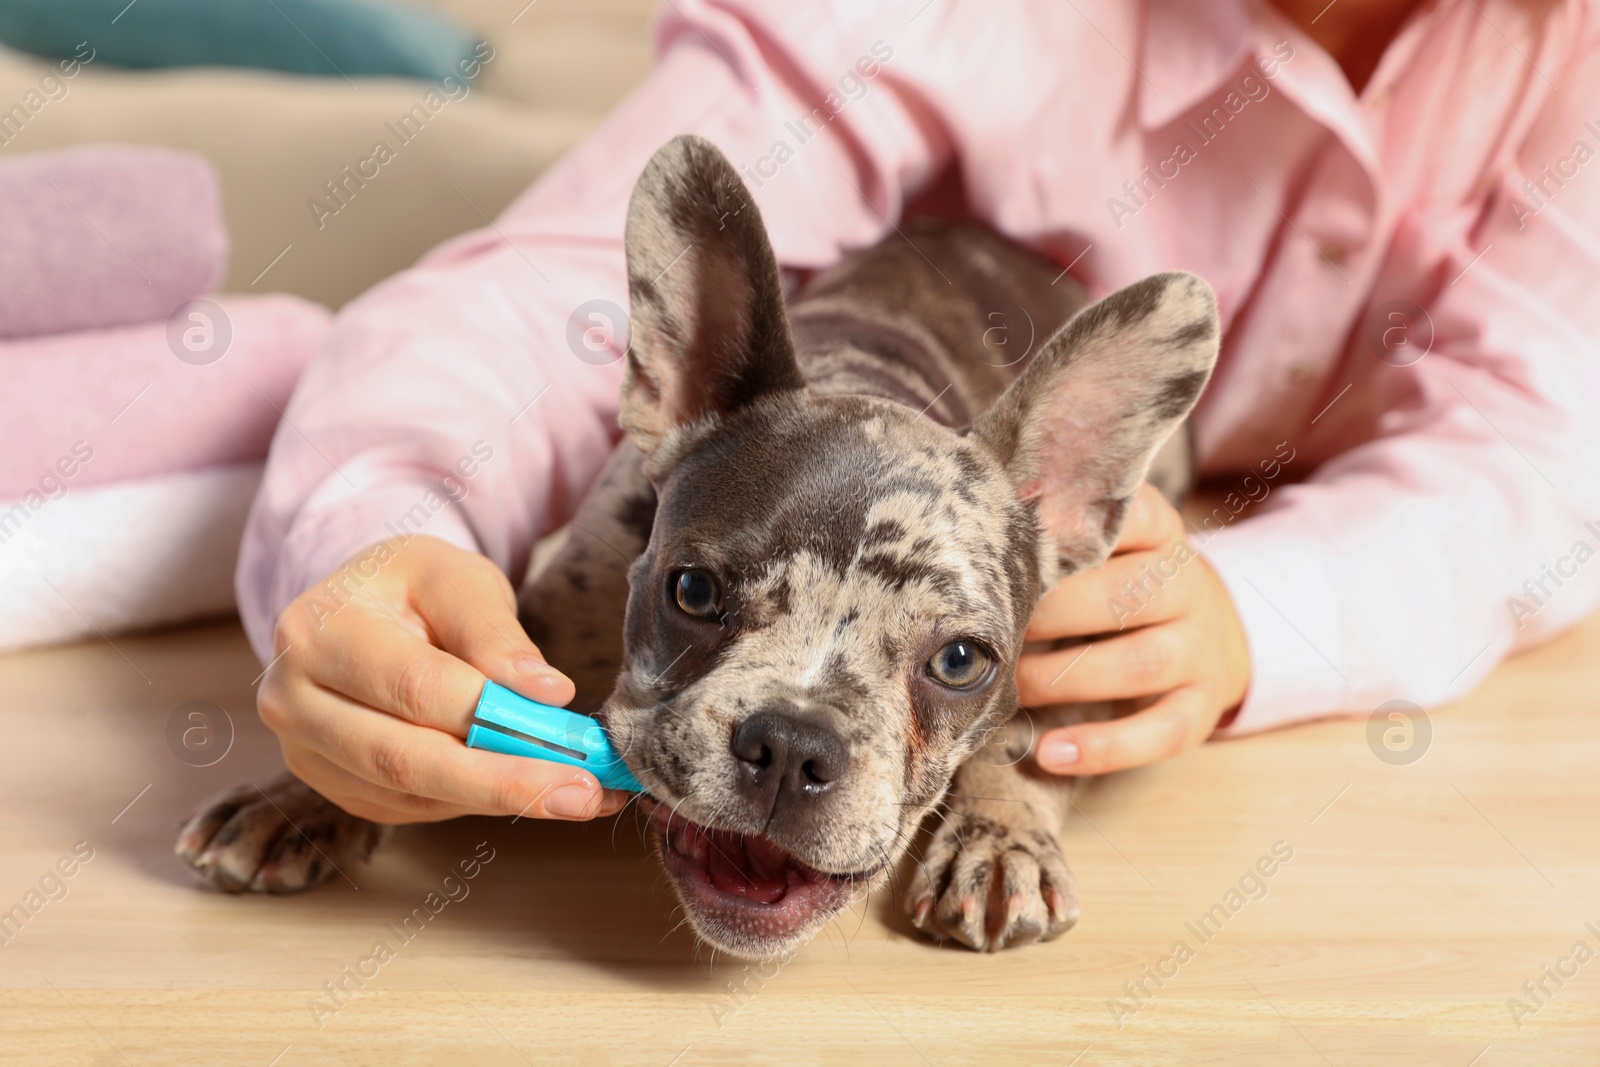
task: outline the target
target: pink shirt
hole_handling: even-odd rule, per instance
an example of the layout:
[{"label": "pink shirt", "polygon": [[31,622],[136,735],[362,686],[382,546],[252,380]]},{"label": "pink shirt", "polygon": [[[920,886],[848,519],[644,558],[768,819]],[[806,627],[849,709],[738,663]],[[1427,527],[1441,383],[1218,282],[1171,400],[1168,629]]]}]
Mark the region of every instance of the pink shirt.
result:
[{"label": "pink shirt", "polygon": [[1098,296],[1159,270],[1193,270],[1216,288],[1225,332],[1220,366],[1194,417],[1201,471],[1231,497],[1193,535],[1232,593],[1252,647],[1254,681],[1233,733],[1402,698],[1429,706],[1469,692],[1505,654],[1575,623],[1600,600],[1600,442],[1600,10],[1594,3],[1437,0],[1406,24],[1359,98],[1330,57],[1271,7],[1243,2],[966,0],[848,5],[672,0],[658,23],[660,62],[644,87],[488,228],[455,239],[345,308],[289,408],[243,548],[238,581],[243,618],[257,653],[270,657],[272,621],[291,599],[371,542],[416,528],[479,551],[520,576],[535,540],[566,520],[615,442],[619,364],[578,359],[569,343],[569,317],[591,299],[627,304],[621,233],[629,191],[648,156],[675,133],[696,132],[716,141],[747,177],[785,269],[812,270],[886,235],[905,206],[954,166],[972,213],[1057,260]]}]

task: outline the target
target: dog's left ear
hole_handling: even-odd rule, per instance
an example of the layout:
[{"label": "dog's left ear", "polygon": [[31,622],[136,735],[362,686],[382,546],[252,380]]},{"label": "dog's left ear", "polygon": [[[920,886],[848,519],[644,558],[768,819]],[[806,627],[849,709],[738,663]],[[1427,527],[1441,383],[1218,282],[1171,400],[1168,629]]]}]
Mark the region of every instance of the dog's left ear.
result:
[{"label": "dog's left ear", "polygon": [[1041,562],[1045,584],[1105,561],[1117,541],[1129,504],[1158,449],[1188,414],[1212,373],[1220,342],[1215,299],[1207,283],[1190,273],[1166,273],[1140,281],[1083,310],[1058,332],[1006,392],[974,424],[970,433],[1001,458],[1022,499],[1034,501],[1045,544]]},{"label": "dog's left ear", "polygon": [[777,264],[757,207],[727,158],[706,139],[684,134],[659,149],[646,166],[632,193],[626,226],[626,249],[631,309],[631,338],[622,391],[620,424],[648,458],[674,428],[729,413],[765,395],[804,387],[786,320]]}]

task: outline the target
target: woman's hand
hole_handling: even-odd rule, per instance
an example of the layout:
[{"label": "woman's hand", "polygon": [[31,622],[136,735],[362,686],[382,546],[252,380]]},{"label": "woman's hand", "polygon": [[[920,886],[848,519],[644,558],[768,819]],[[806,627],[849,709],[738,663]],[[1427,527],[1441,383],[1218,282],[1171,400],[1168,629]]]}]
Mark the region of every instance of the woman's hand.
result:
[{"label": "woman's hand", "polygon": [[1026,635],[1031,642],[1081,636],[1087,644],[1021,657],[1017,672],[1021,704],[1028,706],[1134,698],[1156,698],[1149,706],[1118,720],[1076,725],[1046,732],[1039,740],[1035,758],[1042,769],[1059,774],[1090,775],[1155,762],[1204,742],[1225,713],[1241,704],[1250,682],[1250,658],[1243,630],[1229,594],[1207,562],[1185,541],[1181,516],[1148,482],[1138,492],[1113,556],[1099,568],[1067,577],[1039,601]]},{"label": "woman's hand", "polygon": [[562,765],[472,749],[461,744],[486,677],[547,705],[564,705],[574,697],[573,682],[546,664],[517,621],[514,591],[504,575],[489,559],[421,534],[374,545],[291,603],[277,621],[273,662],[259,687],[258,708],[262,721],[278,735],[288,769],[322,795],[350,813],[379,823],[398,824],[483,814],[585,819],[616,812],[628,794],[603,790],[591,773]]}]

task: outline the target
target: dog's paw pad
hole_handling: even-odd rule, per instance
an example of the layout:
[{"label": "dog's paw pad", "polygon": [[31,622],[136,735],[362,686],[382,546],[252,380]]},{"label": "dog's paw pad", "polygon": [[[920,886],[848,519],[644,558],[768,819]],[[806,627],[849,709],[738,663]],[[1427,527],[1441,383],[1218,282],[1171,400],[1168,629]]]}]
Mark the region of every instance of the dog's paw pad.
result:
[{"label": "dog's paw pad", "polygon": [[262,788],[243,786],[208,799],[180,829],[174,852],[209,884],[226,892],[296,893],[314,887],[349,865],[366,859],[381,840],[385,829],[341,810],[288,774]]},{"label": "dog's paw pad", "polygon": [[938,940],[955,940],[980,951],[990,951],[1055,938],[1070,929],[1079,917],[1075,883],[1055,837],[1042,831],[1014,829],[984,818],[953,812],[934,833],[924,861],[916,870],[906,902],[913,924]]}]

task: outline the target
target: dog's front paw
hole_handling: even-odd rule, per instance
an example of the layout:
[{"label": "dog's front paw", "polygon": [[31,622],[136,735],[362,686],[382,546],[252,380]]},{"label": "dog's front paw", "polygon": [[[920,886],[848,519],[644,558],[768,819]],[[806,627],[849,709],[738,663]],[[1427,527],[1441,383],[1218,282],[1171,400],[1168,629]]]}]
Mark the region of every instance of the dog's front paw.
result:
[{"label": "dog's front paw", "polygon": [[993,951],[1057,937],[1075,925],[1079,912],[1076,885],[1054,834],[1043,829],[1011,826],[989,817],[951,807],[932,836],[924,861],[918,867],[905,902],[915,926],[940,940],[953,939],[980,951]]},{"label": "dog's front paw", "polygon": [[227,892],[295,893],[312,888],[356,862],[365,860],[384,837],[388,829],[343,811],[287,772],[262,788],[246,785],[209,798],[181,828],[175,850],[178,856],[213,886]]}]

